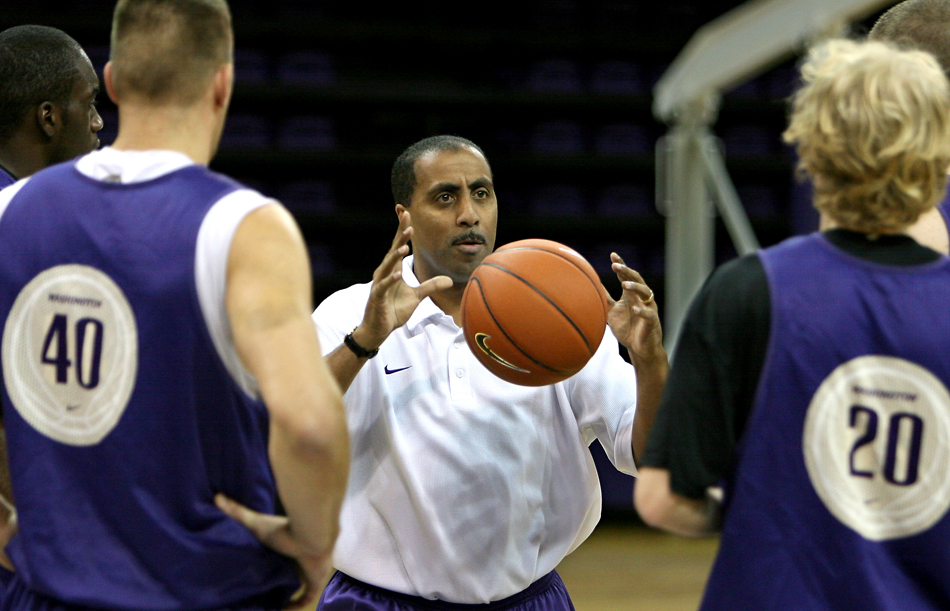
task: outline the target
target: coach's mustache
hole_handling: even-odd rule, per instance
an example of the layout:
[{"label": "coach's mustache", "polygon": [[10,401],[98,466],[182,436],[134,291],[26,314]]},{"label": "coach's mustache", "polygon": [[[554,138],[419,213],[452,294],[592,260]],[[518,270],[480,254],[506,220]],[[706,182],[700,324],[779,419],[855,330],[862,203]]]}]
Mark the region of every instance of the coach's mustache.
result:
[{"label": "coach's mustache", "polygon": [[457,237],[452,242],[452,246],[466,243],[486,244],[486,238],[477,232],[471,231],[467,233]]}]

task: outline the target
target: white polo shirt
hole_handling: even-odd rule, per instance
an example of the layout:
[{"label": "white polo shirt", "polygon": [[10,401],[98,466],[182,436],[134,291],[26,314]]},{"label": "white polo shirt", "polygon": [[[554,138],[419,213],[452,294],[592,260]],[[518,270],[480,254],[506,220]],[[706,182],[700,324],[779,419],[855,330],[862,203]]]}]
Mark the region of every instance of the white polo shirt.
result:
[{"label": "white polo shirt", "polygon": [[[424,300],[407,323],[389,336],[376,357],[366,362],[345,395],[353,459],[334,558],[336,568],[357,579],[393,591],[459,603],[486,603],[516,594],[552,570],[590,534],[600,517],[601,495],[596,470],[587,446],[597,437],[619,470],[635,474],[631,443],[637,390],[634,369],[619,356],[618,343],[608,329],[598,352],[581,372],[561,383],[545,387],[522,387],[502,381],[482,366],[468,348],[461,329],[429,299]],[[324,352],[332,352],[362,319],[372,284],[360,284],[332,294],[314,312]],[[417,285],[410,256],[403,261],[403,277],[409,285]]]}]

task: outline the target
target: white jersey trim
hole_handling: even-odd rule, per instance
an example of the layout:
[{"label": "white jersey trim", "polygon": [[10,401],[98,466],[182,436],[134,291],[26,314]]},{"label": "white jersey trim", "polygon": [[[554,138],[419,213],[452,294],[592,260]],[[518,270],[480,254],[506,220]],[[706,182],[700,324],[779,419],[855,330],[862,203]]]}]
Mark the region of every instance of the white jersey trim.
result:
[{"label": "white jersey trim", "polygon": [[[215,348],[229,373],[245,393],[254,398],[260,398],[257,381],[243,366],[235,348],[225,306],[227,267],[231,241],[238,227],[250,212],[262,206],[276,202],[251,189],[240,189],[223,197],[211,207],[201,224],[196,242],[195,273],[196,288],[203,317]],[[163,150],[143,151],[121,151],[108,147],[79,158],[75,164],[77,170],[88,177],[103,182],[130,184],[152,180],[195,164],[190,158],[180,152]],[[13,195],[7,192],[23,186],[19,183],[0,192],[0,214]]]},{"label": "white jersey trim", "polygon": [[2,220],[2,216],[15,195],[20,191],[31,178],[27,177],[13,184],[8,186],[0,191],[0,220]]},{"label": "white jersey trim", "polygon": [[163,150],[133,151],[121,151],[110,147],[106,147],[79,158],[74,166],[81,173],[98,181],[114,183],[129,184],[148,181],[195,164],[190,158],[180,152]]},{"label": "white jersey trim", "polygon": [[243,189],[231,193],[220,199],[209,211],[201,225],[196,245],[195,274],[200,305],[213,343],[226,368],[241,388],[251,397],[260,398],[259,387],[255,378],[243,365],[237,352],[227,314],[225,300],[228,257],[232,239],[238,227],[248,214],[265,205],[277,203],[250,189]]}]

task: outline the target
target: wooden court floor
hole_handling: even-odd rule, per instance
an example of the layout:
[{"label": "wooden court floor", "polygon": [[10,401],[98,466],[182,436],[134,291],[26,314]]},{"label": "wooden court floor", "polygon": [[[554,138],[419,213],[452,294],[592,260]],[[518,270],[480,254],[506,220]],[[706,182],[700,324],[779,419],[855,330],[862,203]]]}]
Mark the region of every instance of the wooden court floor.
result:
[{"label": "wooden court floor", "polygon": [[686,539],[659,532],[638,524],[601,523],[588,540],[561,562],[557,569],[566,585],[577,611],[695,611],[698,607],[702,593],[718,544],[718,539]]}]

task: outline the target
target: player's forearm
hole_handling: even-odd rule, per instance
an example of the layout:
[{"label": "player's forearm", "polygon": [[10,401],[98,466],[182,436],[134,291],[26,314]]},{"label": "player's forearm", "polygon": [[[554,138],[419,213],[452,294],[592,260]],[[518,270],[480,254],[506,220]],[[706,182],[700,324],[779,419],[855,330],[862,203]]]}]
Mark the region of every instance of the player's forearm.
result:
[{"label": "player's forearm", "polygon": [[13,502],[12,485],[9,467],[5,430],[0,423],[0,498],[0,522],[6,522],[12,512]]},{"label": "player's forearm", "polygon": [[660,349],[658,353],[648,361],[637,357],[632,351],[628,351],[636,371],[637,381],[637,407],[633,424],[632,445],[634,459],[637,463],[645,451],[649,434],[652,428],[664,389],[669,369],[668,359],[665,350]]},{"label": "player's forearm", "polygon": [[17,530],[16,514],[13,502],[12,485],[9,466],[5,430],[0,424],[0,566],[10,570],[15,570],[4,549]]},{"label": "player's forearm", "polygon": [[295,535],[308,549],[308,554],[317,555],[331,552],[339,528],[338,519],[348,478],[350,454],[347,429],[341,401],[330,409],[324,404],[321,417],[307,422],[303,419],[291,418],[272,418],[270,438],[270,457],[280,497]]},{"label": "player's forearm", "polygon": [[261,393],[270,413],[270,456],[279,494],[296,538],[304,542],[310,553],[317,555],[331,549],[338,529],[338,516],[348,477],[350,454],[345,411],[340,391],[320,354],[320,347],[310,319],[301,318],[272,335],[276,343],[272,358],[266,359],[260,368]]},{"label": "player's forearm", "polygon": [[670,488],[670,476],[667,470],[647,467],[640,468],[634,491],[634,504],[642,519],[649,525],[678,535],[695,537],[712,535],[719,530],[721,519],[721,505],[711,497],[700,500],[688,498],[675,493]]}]

